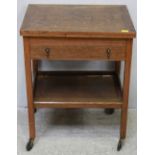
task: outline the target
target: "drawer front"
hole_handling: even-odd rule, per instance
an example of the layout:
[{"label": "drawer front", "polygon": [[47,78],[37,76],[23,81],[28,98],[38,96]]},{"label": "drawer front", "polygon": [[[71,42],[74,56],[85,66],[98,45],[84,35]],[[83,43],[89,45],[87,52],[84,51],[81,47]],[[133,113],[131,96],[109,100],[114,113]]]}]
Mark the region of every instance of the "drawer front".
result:
[{"label": "drawer front", "polygon": [[53,41],[48,40],[47,42],[45,41],[36,43],[38,42],[36,40],[36,42],[31,44],[30,48],[31,54],[31,58],[36,59],[40,59],[59,60],[121,60],[125,59],[126,51],[125,44],[119,44],[116,42],[106,42],[104,41],[103,43],[97,42],[95,41],[91,43],[87,41],[82,42],[84,43],[78,42],[68,41],[67,43],[62,42],[62,44],[61,44],[57,42],[56,43],[55,45]]}]

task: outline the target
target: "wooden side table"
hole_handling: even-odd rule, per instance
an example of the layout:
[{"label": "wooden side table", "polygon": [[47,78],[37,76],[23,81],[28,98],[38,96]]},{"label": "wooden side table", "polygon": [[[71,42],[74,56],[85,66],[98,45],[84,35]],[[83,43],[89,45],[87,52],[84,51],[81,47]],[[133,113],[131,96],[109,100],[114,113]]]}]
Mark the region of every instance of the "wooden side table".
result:
[{"label": "wooden side table", "polygon": [[[29,128],[30,139],[27,145],[27,151],[32,149],[35,137],[35,120],[34,113],[37,108],[105,108],[110,111],[116,108],[121,109],[120,138],[117,149],[120,150],[122,145],[122,141],[126,136],[127,120],[128,102],[130,71],[133,39],[136,34],[126,6],[120,6],[102,5],[98,6],[60,5],[29,5],[20,31],[24,41],[25,67],[28,104]],[[62,61],[72,60],[76,61],[81,60],[98,60],[115,61],[115,69],[112,71],[83,71],[75,72],[67,71],[62,72],[38,71],[38,62],[44,59],[49,60],[64,60]],[[125,62],[123,90],[121,87],[119,78],[120,66],[121,61]]]}]

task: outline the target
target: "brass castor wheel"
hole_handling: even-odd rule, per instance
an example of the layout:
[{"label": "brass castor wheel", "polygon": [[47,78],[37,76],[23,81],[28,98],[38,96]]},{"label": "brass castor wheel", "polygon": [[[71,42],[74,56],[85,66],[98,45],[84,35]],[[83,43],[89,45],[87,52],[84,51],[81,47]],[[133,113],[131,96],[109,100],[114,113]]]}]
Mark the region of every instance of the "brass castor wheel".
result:
[{"label": "brass castor wheel", "polygon": [[114,113],[114,109],[112,108],[109,108],[105,109],[105,114],[110,115],[112,115]]},{"label": "brass castor wheel", "polygon": [[34,142],[34,140],[32,139],[30,139],[27,144],[26,146],[26,150],[29,151],[33,148]]},{"label": "brass castor wheel", "polygon": [[34,107],[34,113],[38,112],[37,111],[36,107],[35,109]]},{"label": "brass castor wheel", "polygon": [[122,147],[122,140],[120,139],[118,143],[117,150],[118,151],[120,151]]}]

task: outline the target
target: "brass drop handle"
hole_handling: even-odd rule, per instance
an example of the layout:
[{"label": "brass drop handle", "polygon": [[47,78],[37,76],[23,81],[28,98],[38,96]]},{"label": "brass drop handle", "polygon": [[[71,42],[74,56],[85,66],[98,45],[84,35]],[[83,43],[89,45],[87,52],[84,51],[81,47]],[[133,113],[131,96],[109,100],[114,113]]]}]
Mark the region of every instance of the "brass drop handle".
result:
[{"label": "brass drop handle", "polygon": [[107,52],[107,58],[109,59],[111,55],[111,49],[108,48],[106,52]]},{"label": "brass drop handle", "polygon": [[44,50],[47,57],[49,57],[50,52],[50,48],[45,48]]}]

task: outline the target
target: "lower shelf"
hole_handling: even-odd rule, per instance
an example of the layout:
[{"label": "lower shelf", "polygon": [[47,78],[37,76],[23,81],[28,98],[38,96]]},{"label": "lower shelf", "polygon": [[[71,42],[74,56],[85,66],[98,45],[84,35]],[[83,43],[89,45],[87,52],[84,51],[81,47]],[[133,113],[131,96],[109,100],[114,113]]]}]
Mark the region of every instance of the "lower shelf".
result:
[{"label": "lower shelf", "polygon": [[62,75],[64,74],[59,74],[55,75],[48,72],[40,72],[37,77],[36,80],[34,90],[34,104],[36,108],[44,108],[48,107],[55,108],[121,108],[122,102],[122,97],[120,84],[118,79],[114,73],[105,74],[99,75],[91,75],[87,74],[79,75],[74,74],[68,75],[69,74]]}]

